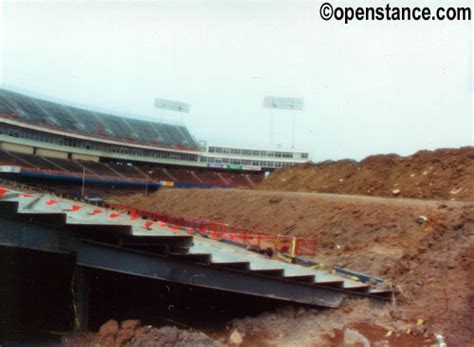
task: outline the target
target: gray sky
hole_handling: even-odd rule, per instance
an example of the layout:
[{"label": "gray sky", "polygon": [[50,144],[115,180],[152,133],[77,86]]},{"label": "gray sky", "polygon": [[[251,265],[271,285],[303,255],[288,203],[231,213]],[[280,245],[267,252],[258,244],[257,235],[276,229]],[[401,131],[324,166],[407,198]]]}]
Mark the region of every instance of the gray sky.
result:
[{"label": "gray sky", "polygon": [[[191,103],[191,113],[184,115],[185,123],[196,138],[222,144],[268,146],[270,142],[270,111],[262,108],[264,95],[300,97],[305,99],[305,111],[296,113],[296,147],[310,151],[313,160],[352,158],[358,159],[371,154],[396,152],[405,155],[421,149],[473,145],[472,22],[353,22],[347,25],[335,21],[325,22],[319,16],[319,7],[323,1],[262,1],[90,2],[2,2],[0,24],[0,76],[2,83],[60,100],[125,113],[141,114],[178,121],[180,114],[162,113],[152,108],[155,97]],[[275,111],[274,142],[288,148],[291,143],[291,111]],[[432,1],[417,1],[416,5],[470,5],[471,1]],[[415,5],[413,1],[392,0],[391,5]],[[332,1],[333,5],[354,4],[354,1]],[[376,1],[358,1],[359,5],[382,4]]]}]

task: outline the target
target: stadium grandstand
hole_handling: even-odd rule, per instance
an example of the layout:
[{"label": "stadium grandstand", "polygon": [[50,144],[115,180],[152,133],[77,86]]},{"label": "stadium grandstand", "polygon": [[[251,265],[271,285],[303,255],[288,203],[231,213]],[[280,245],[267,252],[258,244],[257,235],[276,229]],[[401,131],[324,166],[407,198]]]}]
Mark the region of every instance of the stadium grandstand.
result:
[{"label": "stadium grandstand", "polygon": [[132,118],[88,110],[42,99],[0,88],[0,162],[2,175],[15,175],[21,180],[39,185],[46,180],[67,186],[87,182],[89,186],[104,184],[125,187],[144,187],[154,189],[160,186],[191,187],[251,187],[263,179],[264,173],[274,169],[309,161],[308,153],[292,150],[259,149],[210,145],[196,141],[185,126]]}]

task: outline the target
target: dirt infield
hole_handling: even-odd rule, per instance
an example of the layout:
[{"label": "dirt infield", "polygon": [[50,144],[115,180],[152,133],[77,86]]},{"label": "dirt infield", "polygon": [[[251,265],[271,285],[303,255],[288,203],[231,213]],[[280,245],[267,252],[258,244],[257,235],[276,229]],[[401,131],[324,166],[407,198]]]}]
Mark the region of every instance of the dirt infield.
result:
[{"label": "dirt infield", "polygon": [[394,196],[424,199],[474,200],[474,147],[464,147],[459,149],[441,149],[434,151],[420,151],[408,157],[401,157],[395,154],[370,156],[359,162],[351,160],[330,161],[313,164],[308,164],[276,170],[270,176],[257,186],[257,189],[268,190],[310,192],[320,192],[377,196]]},{"label": "dirt infield", "polygon": [[420,319],[434,332],[446,334],[454,345],[458,342],[462,345],[474,340],[472,325],[473,300],[474,232],[474,202],[416,200],[344,195],[244,190],[188,190],[164,189],[148,197],[139,196],[121,197],[122,203],[146,209],[166,211],[178,215],[215,220],[238,226],[282,234],[314,237],[319,240],[317,260],[327,265],[337,265],[373,275],[378,275],[391,280],[397,287],[396,303],[385,311],[394,322],[412,323]]}]

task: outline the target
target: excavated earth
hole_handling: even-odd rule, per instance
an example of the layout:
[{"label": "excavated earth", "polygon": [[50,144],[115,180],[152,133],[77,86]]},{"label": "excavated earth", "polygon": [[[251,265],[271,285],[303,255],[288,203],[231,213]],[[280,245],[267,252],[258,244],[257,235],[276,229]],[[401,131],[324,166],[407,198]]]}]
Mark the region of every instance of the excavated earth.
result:
[{"label": "excavated earth", "polygon": [[[349,299],[339,310],[320,310],[289,306],[259,315],[229,322],[225,331],[201,332],[171,328],[136,328],[137,333],[121,344],[116,343],[121,333],[118,323],[111,323],[116,331],[110,345],[151,346],[154,341],[174,340],[169,346],[194,339],[198,345],[293,346],[438,346],[436,335],[441,334],[449,346],[474,346],[474,148],[453,150],[423,151],[406,158],[391,155],[370,157],[360,162],[344,161],[307,165],[276,171],[254,190],[223,189],[215,190],[193,189],[163,189],[147,197],[142,195],[120,196],[121,203],[149,210],[156,210],[176,215],[213,220],[260,231],[318,239],[318,253],[315,260],[328,266],[335,265],[384,278],[395,284],[394,302],[384,304],[364,299]],[[90,341],[97,343],[104,333],[89,336]]]},{"label": "excavated earth", "polygon": [[395,154],[370,156],[359,162],[352,160],[328,161],[315,164],[308,164],[277,170],[259,185],[257,189],[285,191],[324,192],[330,193],[351,194],[377,196],[395,196],[425,199],[474,200],[474,147],[464,147],[457,149],[440,149],[433,151],[422,150],[408,157],[402,157]]},{"label": "excavated earth", "polygon": [[[474,305],[474,203],[442,200],[422,200],[327,194],[241,190],[186,190],[164,189],[148,197],[137,195],[121,199],[122,203],[150,210],[165,211],[172,214],[220,221],[232,225],[281,234],[309,237],[318,239],[318,255],[314,259],[327,265],[336,265],[387,279],[395,284],[396,294],[394,303],[383,308],[370,310],[365,307],[363,314],[355,313],[355,321],[344,315],[346,325],[361,323],[368,324],[377,324],[382,320],[386,329],[413,324],[421,319],[423,328],[446,336],[452,345],[464,346],[474,341],[473,321]],[[264,330],[271,330],[279,325],[287,325],[290,332],[294,322],[277,314],[275,318],[261,317],[253,318],[253,326],[261,319],[275,319],[275,326],[267,322]],[[308,330],[299,332],[314,337],[313,329],[331,327],[327,320],[321,325],[321,315],[316,314],[308,320],[314,320],[314,327],[309,323],[304,323]],[[327,313],[327,317],[341,317],[336,312]],[[355,311],[359,310],[358,305],[349,305]],[[276,339],[277,345],[283,344],[280,337]],[[390,344],[404,347],[407,343],[395,344]]]}]

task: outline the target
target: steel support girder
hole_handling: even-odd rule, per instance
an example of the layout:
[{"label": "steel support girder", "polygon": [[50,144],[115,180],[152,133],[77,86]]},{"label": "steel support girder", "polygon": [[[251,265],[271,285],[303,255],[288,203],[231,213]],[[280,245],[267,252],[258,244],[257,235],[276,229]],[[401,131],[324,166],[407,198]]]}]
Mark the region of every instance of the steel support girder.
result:
[{"label": "steel support girder", "polygon": [[258,275],[248,272],[224,269],[218,267],[184,262],[169,258],[156,256],[88,242],[83,242],[77,252],[77,264],[81,266],[145,277],[208,288],[263,297],[332,308],[340,306],[346,294],[331,289],[300,283]]},{"label": "steel support girder", "polygon": [[324,307],[338,307],[345,297],[345,293],[329,288],[319,287],[314,285],[295,282],[279,278],[274,278],[249,272],[229,269],[213,266],[188,262],[178,258],[157,256],[155,255],[83,240],[69,233],[56,229],[9,219],[0,218],[0,245],[67,254],[75,256],[77,265],[92,268],[161,280],[214,289],[307,304]]},{"label": "steel support girder", "polygon": [[79,240],[71,237],[65,233],[55,229],[39,225],[28,223],[21,221],[0,218],[0,246],[15,247],[28,249],[47,252],[61,253],[71,255],[73,255]]}]

